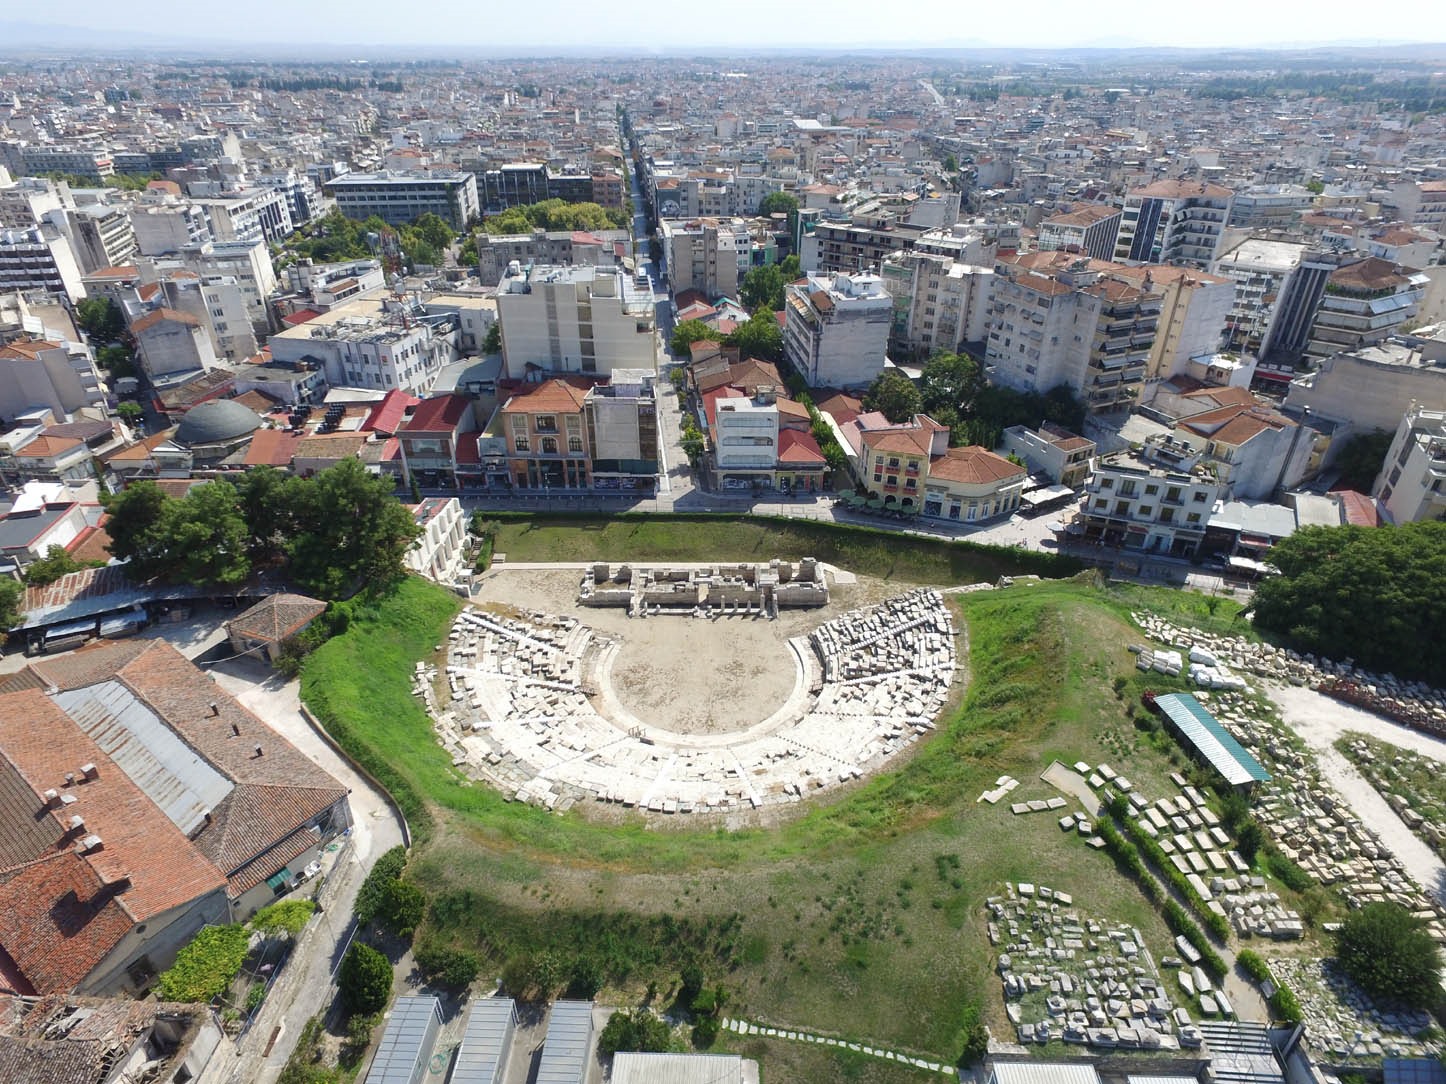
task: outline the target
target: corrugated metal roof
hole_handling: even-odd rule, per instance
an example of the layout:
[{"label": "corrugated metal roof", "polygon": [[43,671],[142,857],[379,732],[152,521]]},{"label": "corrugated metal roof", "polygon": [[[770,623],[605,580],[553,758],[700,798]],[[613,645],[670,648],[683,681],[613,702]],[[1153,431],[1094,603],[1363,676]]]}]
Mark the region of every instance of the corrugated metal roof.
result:
[{"label": "corrugated metal roof", "polygon": [[51,698],[115,762],[132,782],[151,799],[183,833],[190,835],[233,789],[234,784],[191,748],[124,685],[114,680],[55,694]]},{"label": "corrugated metal roof", "polygon": [[396,999],[366,1078],[366,1084],[418,1084],[425,1077],[434,1042],[441,1020],[439,999],[429,996],[403,996]]},{"label": "corrugated metal roof", "polygon": [[1235,786],[1271,780],[1271,776],[1247,750],[1189,693],[1159,695],[1154,702],[1177,727],[1183,739],[1190,743],[1226,781]]},{"label": "corrugated metal roof", "polygon": [[449,1084],[497,1084],[503,1075],[515,1024],[515,1002],[510,998],[491,997],[474,1001],[469,1011]]},{"label": "corrugated metal roof", "polygon": [[553,1005],[534,1084],[583,1084],[586,1074],[592,1034],[592,1002],[560,1000]]},{"label": "corrugated metal roof", "polygon": [[1199,1025],[1211,1058],[1211,1069],[1217,1084],[1283,1084],[1284,1076],[1264,1025],[1246,1022],[1216,1022],[1202,1021]]},{"label": "corrugated metal roof", "polygon": [[990,1084],[1100,1084],[1100,1078],[1094,1065],[1089,1063],[1067,1062],[1050,1062],[1034,1059],[1013,1061],[997,1060],[992,1063]]},{"label": "corrugated metal roof", "polygon": [[739,1055],[655,1053],[619,1053],[614,1056],[611,1084],[743,1084],[743,1062]]}]

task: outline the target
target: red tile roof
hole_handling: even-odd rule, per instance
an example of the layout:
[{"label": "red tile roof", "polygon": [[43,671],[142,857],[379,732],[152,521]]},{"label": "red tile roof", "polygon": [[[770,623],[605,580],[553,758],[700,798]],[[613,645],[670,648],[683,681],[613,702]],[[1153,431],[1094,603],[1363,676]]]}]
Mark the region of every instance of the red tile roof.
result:
[{"label": "red tile roof", "polygon": [[13,992],[30,995],[69,992],[97,967],[136,924],[121,905],[117,892],[103,884],[81,855],[69,850],[55,853],[23,867],[0,873],[0,949],[13,965],[13,977],[5,984],[20,987]]},{"label": "red tile roof", "polygon": [[471,401],[466,395],[450,394],[420,401],[411,416],[402,426],[400,431],[407,433],[434,432],[453,433],[470,408]]},{"label": "red tile roof", "polygon": [[980,446],[949,448],[946,453],[931,459],[928,472],[930,478],[939,478],[964,484],[988,485],[1026,477],[1026,469]]},{"label": "red tile roof", "polygon": [[418,406],[423,400],[398,388],[393,388],[371,409],[361,427],[362,431],[393,435],[401,428],[408,411]]},{"label": "red tile roof", "polygon": [[502,412],[545,413],[564,414],[582,412],[587,387],[559,378],[553,378],[537,384],[524,385],[513,392],[504,402]]},{"label": "red tile roof", "polygon": [[193,327],[200,327],[200,319],[188,312],[162,307],[151,312],[137,320],[132,324],[130,329],[133,335],[140,335],[162,323],[177,323]]},{"label": "red tile roof", "polygon": [[256,430],[253,435],[244,459],[245,466],[267,465],[277,467],[285,467],[290,464],[305,434],[279,429],[264,428]]},{"label": "red tile roof", "polygon": [[816,441],[810,433],[789,429],[780,430],[778,441],[778,460],[779,464],[798,464],[821,465],[826,461]]},{"label": "red tile roof", "polygon": [[226,628],[229,634],[270,643],[279,643],[295,635],[311,621],[325,611],[326,603],[298,594],[278,593],[266,597],[227,623]]}]

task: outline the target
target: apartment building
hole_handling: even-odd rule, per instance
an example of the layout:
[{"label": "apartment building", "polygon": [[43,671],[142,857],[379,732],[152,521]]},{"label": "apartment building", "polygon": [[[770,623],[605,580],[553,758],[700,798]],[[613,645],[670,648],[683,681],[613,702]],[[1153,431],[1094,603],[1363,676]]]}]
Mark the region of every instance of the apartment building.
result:
[{"label": "apartment building", "polygon": [[347,217],[361,220],[375,215],[392,225],[408,223],[425,213],[436,214],[460,232],[481,213],[475,175],[469,172],[412,170],[375,173],[347,173],[325,182],[324,191],[335,200],[337,208]]},{"label": "apartment building", "polygon": [[65,223],[73,251],[84,273],[88,274],[101,269],[127,264],[137,253],[137,243],[128,212],[124,207],[102,203],[82,206],[66,212]]},{"label": "apartment building", "polygon": [[1044,392],[1060,386],[1068,388],[1093,414],[1126,408],[1137,398],[1154,342],[1161,308],[1161,293],[1147,277],[1137,281],[1117,273],[1115,265],[1063,253],[1036,252],[1001,260],[997,265],[985,363],[990,379],[1018,390]]},{"label": "apartment building", "polygon": [[592,489],[599,491],[616,491],[647,495],[652,493],[660,467],[659,434],[654,370],[615,369],[608,383],[595,385],[586,391],[583,404]]},{"label": "apartment building", "polygon": [[38,410],[47,410],[58,418],[68,418],[83,410],[98,412],[103,411],[104,397],[94,360],[88,348],[81,343],[48,340],[22,339],[0,346],[0,416],[9,419]]},{"label": "apartment building", "polygon": [[407,506],[420,533],[404,556],[404,563],[411,571],[443,584],[450,584],[464,577],[467,571],[463,562],[467,538],[467,519],[456,497],[427,498],[419,504]]},{"label": "apartment building", "polygon": [[1192,359],[1215,354],[1223,339],[1235,299],[1236,283],[1229,278],[1194,270],[1161,265],[1143,265],[1118,269],[1115,274],[1148,290],[1160,292],[1160,311],[1155,338],[1146,361],[1145,377],[1146,383],[1171,379],[1187,372]]},{"label": "apartment building", "polygon": [[468,458],[464,448],[475,448],[475,441],[467,441],[466,436],[479,428],[473,402],[468,396],[454,393],[421,400],[396,430],[403,481],[429,487],[456,485],[460,462]]},{"label": "apartment building", "polygon": [[172,384],[175,378],[216,368],[219,364],[208,330],[200,318],[188,312],[162,307],[153,310],[132,323],[130,329],[139,349],[138,359],[142,371],[152,384]]},{"label": "apartment building", "polygon": [[143,256],[160,256],[178,253],[189,246],[201,244],[216,239],[212,232],[210,219],[202,206],[171,196],[163,198],[148,199],[128,210],[138,253]]},{"label": "apartment building", "polygon": [[1215,258],[1229,216],[1233,193],[1231,189],[1210,183],[1165,180],[1130,192],[1125,198],[1113,258],[1118,261],[1174,264],[1208,270]]},{"label": "apartment building", "polygon": [[57,172],[87,178],[99,185],[107,178],[115,174],[114,164],[108,152],[70,146],[29,144],[22,149],[21,156],[25,173],[35,175]]},{"label": "apartment building", "polygon": [[890,253],[911,248],[918,237],[927,232],[927,227],[908,223],[886,214],[858,215],[849,223],[818,221],[802,239],[799,252],[802,269],[811,274],[826,275],[834,273],[858,274],[879,268]]},{"label": "apartment building", "polygon": [[294,231],[287,194],[282,190],[262,187],[229,193],[220,197],[198,199],[193,202],[206,213],[210,226],[210,235],[216,242],[280,243]]},{"label": "apartment building", "polygon": [[1419,271],[1403,268],[1384,259],[1370,257],[1334,270],[1327,278],[1312,325],[1305,356],[1318,359],[1340,352],[1351,352],[1387,339],[1414,317],[1430,282],[1428,276]]},{"label": "apartment building", "polygon": [[75,303],[85,297],[82,273],[63,230],[52,223],[47,222],[27,229],[0,229],[0,292],[44,292]]},{"label": "apartment building", "polygon": [[981,344],[987,337],[994,268],[956,262],[952,257],[915,250],[890,254],[881,266],[881,282],[894,301],[890,343],[900,356],[927,357],[938,351],[957,352],[967,344]]},{"label": "apartment building", "polygon": [[478,235],[477,242],[479,279],[484,286],[496,285],[513,270],[519,274],[530,265],[548,265],[561,266],[575,264],[609,267],[616,266],[620,256],[631,252],[630,233],[624,230],[574,231],[546,231],[539,229],[529,234],[507,235]]},{"label": "apartment building", "polygon": [[785,287],[784,347],[789,361],[810,387],[857,387],[869,384],[886,367],[888,338],[893,322],[894,302],[877,275],[837,273],[831,276],[810,275],[800,282]]},{"label": "apartment building", "polygon": [[1229,227],[1249,230],[1288,229],[1294,225],[1300,213],[1313,207],[1315,195],[1302,184],[1266,184],[1249,186],[1234,192],[1228,221]]},{"label": "apartment building", "polygon": [[7,171],[0,167],[0,229],[28,229],[38,224],[51,212],[63,212],[74,206],[67,184],[40,177],[21,177],[12,181]]},{"label": "apartment building", "polygon": [[506,373],[517,379],[530,372],[607,376],[617,369],[656,370],[656,342],[651,294],[643,295],[626,275],[614,268],[574,265],[569,267],[537,266],[506,280],[506,289],[498,293],[497,304]]},{"label": "apartment building", "polygon": [[1446,180],[1408,180],[1395,183],[1391,189],[1391,203],[1397,209],[1400,218],[1410,225],[1427,228],[1439,233],[1446,233]]},{"label": "apartment building", "polygon": [[1316,417],[1334,421],[1347,432],[1396,431],[1402,416],[1413,401],[1434,406],[1446,401],[1446,340],[1419,340],[1415,346],[1395,339],[1323,359],[1315,370],[1299,375],[1289,384],[1283,408],[1295,417],[1308,409]]},{"label": "apartment building", "polygon": [[1215,263],[1214,273],[1235,282],[1234,297],[1226,327],[1224,346],[1231,351],[1252,354],[1263,359],[1294,359],[1306,348],[1314,316],[1329,277],[1339,262],[1336,255],[1315,246],[1295,242],[1249,237],[1222,253]]},{"label": "apartment building", "polygon": [[1121,217],[1121,209],[1110,205],[1085,205],[1065,213],[1052,216],[1040,222],[1038,229],[1038,247],[1045,251],[1063,251],[1082,254],[1098,260],[1110,260],[1113,255]]},{"label": "apartment building", "polygon": [[711,299],[722,297],[737,298],[739,283],[750,268],[752,239],[747,224],[740,219],[701,218],[697,219],[663,219],[659,225],[666,257],[670,286],[674,294],[694,288]]},{"label": "apartment building", "polygon": [[460,325],[454,314],[423,322],[424,311],[410,302],[375,296],[354,298],[307,322],[272,335],[267,344],[275,361],[292,365],[300,363],[320,364],[330,386],[424,393],[430,389],[440,369],[456,357]]},{"label": "apartment building", "polygon": [[1193,557],[1198,551],[1222,487],[1212,479],[1193,469],[1199,454],[1189,447],[1170,445],[1162,450],[1170,453],[1175,465],[1165,466],[1123,452],[1099,458],[1093,475],[1085,488],[1085,499],[1076,520],[1085,539],[1108,545],[1179,557]]},{"label": "apartment building", "polygon": [[1446,514],[1446,411],[1429,409],[1413,402],[1401,418],[1381,472],[1375,482],[1373,494],[1392,522],[1403,523],[1442,519]]},{"label": "apartment building", "polygon": [[258,342],[250,321],[246,298],[235,277],[215,275],[202,276],[187,269],[165,269],[155,282],[159,289],[151,294],[149,301],[140,303],[151,309],[166,307],[188,313],[200,320],[210,339],[213,350],[218,358],[240,362],[258,354]]}]

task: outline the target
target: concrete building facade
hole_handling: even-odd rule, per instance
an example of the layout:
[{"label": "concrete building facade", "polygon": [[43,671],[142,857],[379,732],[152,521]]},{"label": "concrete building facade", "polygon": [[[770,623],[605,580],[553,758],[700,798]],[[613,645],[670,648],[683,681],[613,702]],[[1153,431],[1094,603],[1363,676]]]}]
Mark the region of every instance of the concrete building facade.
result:
[{"label": "concrete building facade", "polygon": [[784,347],[789,361],[810,387],[830,386],[849,387],[866,386],[886,368],[888,336],[893,322],[893,300],[876,275],[839,273],[830,277],[810,275],[803,282],[787,286],[785,293]]}]

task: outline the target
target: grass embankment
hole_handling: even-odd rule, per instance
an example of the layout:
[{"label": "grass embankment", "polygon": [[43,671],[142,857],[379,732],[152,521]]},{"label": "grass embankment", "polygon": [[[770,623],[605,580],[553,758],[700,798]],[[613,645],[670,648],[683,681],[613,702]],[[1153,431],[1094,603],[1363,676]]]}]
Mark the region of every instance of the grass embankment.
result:
[{"label": "grass embankment", "polygon": [[[974,799],[1006,771],[1023,781],[1016,798],[1047,797],[1051,792],[1036,776],[1052,760],[1112,761],[1148,793],[1163,792],[1165,777],[1184,763],[1172,745],[1132,724],[1127,710],[1140,682],[1122,645],[1139,636],[1121,618],[1124,602],[1083,581],[1049,582],[961,597],[972,681],[963,704],[908,763],[773,828],[725,829],[682,820],[667,830],[647,829],[638,818],[609,824],[507,802],[488,786],[469,782],[451,767],[409,685],[415,662],[443,641],[457,601],[436,587],[413,580],[308,659],[302,694],[335,734],[388,785],[421,832],[411,872],[434,898],[426,934],[481,950],[493,970],[520,955],[545,955],[563,975],[583,956],[600,967],[613,997],[634,997],[652,980],[663,997],[690,957],[731,991],[733,1012],[834,1032],[843,1021],[856,1037],[944,1058],[956,1056],[965,1004],[980,1002],[997,1030],[1004,1024],[984,932],[983,902],[1007,880],[1041,881],[1068,892],[1092,915],[1136,923],[1157,953],[1167,944],[1164,923],[1131,882],[1109,875],[1110,862],[1043,815],[1018,818]],[[922,567],[906,554],[893,554],[893,567]]]},{"label": "grass embankment", "polygon": [[784,517],[708,515],[541,516],[499,513],[488,517],[501,523],[494,549],[514,562],[617,561],[754,561],[812,556],[855,573],[911,583],[956,584],[993,581],[1004,575],[1072,576],[1083,568],[1076,559],[1056,554],[912,536],[878,529]]}]

